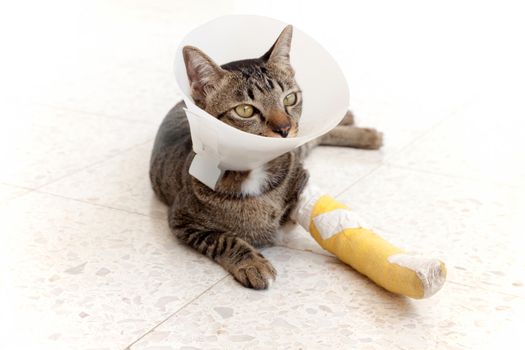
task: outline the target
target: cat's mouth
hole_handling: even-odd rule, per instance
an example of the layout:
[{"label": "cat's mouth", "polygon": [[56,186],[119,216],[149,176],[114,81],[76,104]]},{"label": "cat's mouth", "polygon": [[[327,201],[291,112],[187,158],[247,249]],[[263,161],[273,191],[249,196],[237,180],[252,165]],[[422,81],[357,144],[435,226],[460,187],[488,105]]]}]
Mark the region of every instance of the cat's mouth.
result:
[{"label": "cat's mouth", "polygon": [[266,124],[264,130],[262,134],[267,137],[282,138],[294,137],[297,135],[298,123],[283,113],[277,112],[270,115]]},{"label": "cat's mouth", "polygon": [[293,138],[297,136],[298,131],[297,127],[291,127],[293,128],[272,130],[270,129],[260,134],[262,136],[276,138]]}]

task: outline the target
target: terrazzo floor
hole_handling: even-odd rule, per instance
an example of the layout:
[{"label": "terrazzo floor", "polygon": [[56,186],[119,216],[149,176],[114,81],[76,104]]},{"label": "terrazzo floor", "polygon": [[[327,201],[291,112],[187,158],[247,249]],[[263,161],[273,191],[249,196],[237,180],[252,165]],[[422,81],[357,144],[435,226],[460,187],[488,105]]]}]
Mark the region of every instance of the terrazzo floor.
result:
[{"label": "terrazzo floor", "polygon": [[[525,349],[525,261],[523,236],[525,200],[525,158],[523,85],[525,56],[515,41],[523,30],[517,9],[478,4],[475,8],[455,2],[424,6],[420,2],[368,4],[325,4],[290,1],[247,2],[235,1],[111,1],[73,2],[60,1],[15,3],[2,11],[7,59],[1,66],[0,125],[0,349],[104,349],[137,350],[210,349]],[[448,265],[448,279],[442,290],[430,299],[416,301],[387,293],[318,247],[303,229],[296,228],[285,234],[278,246],[263,249],[278,271],[278,279],[267,292],[243,289],[222,268],[177,242],[167,229],[166,209],[153,195],[147,178],[149,155],[159,121],[179,99],[172,72],[172,63],[178,40],[192,27],[217,16],[230,13],[258,13],[290,21],[319,40],[338,59],[350,83],[351,105],[359,125],[374,126],[385,133],[385,146],[379,152],[325,147],[316,149],[306,163],[313,181],[357,211],[385,238],[406,249],[441,258]],[[416,17],[403,9],[408,5]]]}]

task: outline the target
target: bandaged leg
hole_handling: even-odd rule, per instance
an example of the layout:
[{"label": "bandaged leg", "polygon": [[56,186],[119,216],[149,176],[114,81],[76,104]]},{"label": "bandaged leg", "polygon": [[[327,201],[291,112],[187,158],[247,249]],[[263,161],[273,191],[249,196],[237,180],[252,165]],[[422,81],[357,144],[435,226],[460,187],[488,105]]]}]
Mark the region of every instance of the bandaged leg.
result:
[{"label": "bandaged leg", "polygon": [[394,293],[403,295],[418,299],[430,297],[438,291],[444,283],[446,278],[446,269],[444,263],[439,260],[416,255],[408,254],[403,250],[392,245],[369,229],[360,217],[345,205],[309,184],[303,192],[298,207],[296,217],[297,222],[311,234],[321,247],[335,255],[341,260],[369,278],[382,287]]}]

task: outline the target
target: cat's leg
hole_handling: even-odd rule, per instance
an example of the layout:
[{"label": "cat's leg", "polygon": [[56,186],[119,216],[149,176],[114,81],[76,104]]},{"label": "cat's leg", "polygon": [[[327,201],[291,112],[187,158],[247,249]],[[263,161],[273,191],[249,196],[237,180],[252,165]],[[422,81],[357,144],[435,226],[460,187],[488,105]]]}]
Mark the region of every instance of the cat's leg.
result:
[{"label": "cat's leg", "polygon": [[318,145],[337,146],[358,148],[365,149],[379,149],[383,143],[383,134],[380,132],[372,128],[362,128],[354,125],[355,122],[353,113],[349,110],[345,115],[337,127],[336,127],[329,132],[318,139],[313,141],[313,146]]},{"label": "cat's leg", "polygon": [[383,144],[383,134],[375,129],[369,128],[363,128],[350,125],[339,125],[326,134],[321,137],[317,142],[321,145],[350,147],[364,149],[379,149]]},{"label": "cat's leg", "polygon": [[352,111],[347,111],[347,112],[339,124],[339,125],[326,134],[303,145],[298,148],[295,151],[299,158],[302,159],[306,158],[314,148],[320,145],[350,147],[364,149],[379,149],[383,143],[383,134],[375,129],[369,128],[363,128],[354,126],[354,117]]},{"label": "cat's leg", "polygon": [[339,124],[339,125],[343,126],[344,125],[354,125],[354,117],[353,113],[349,110],[347,112]]},{"label": "cat's leg", "polygon": [[197,223],[200,221],[189,223],[187,217],[182,220],[178,220],[175,215],[170,215],[169,224],[171,229],[176,236],[182,241],[199,252],[205,255],[219,264],[226,270],[239,282],[246,287],[256,289],[267,289],[275,279],[276,275],[276,271],[270,262],[252,246],[245,241],[237,237],[232,233],[206,228]]}]

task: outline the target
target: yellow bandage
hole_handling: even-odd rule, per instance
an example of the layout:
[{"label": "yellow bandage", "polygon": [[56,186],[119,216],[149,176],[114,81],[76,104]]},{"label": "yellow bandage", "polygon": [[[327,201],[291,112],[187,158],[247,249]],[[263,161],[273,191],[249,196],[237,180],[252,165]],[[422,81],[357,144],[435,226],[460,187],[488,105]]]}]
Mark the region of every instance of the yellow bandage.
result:
[{"label": "yellow bandage", "polygon": [[446,276],[446,269],[444,263],[439,260],[407,254],[402,250],[392,245],[370,230],[355,213],[332,197],[308,190],[304,193],[300,204],[297,218],[299,223],[308,230],[321,247],[334,254],[340,259],[384,288],[392,292],[418,299],[429,297],[438,291],[444,283]]}]

